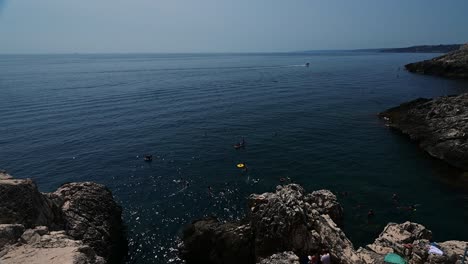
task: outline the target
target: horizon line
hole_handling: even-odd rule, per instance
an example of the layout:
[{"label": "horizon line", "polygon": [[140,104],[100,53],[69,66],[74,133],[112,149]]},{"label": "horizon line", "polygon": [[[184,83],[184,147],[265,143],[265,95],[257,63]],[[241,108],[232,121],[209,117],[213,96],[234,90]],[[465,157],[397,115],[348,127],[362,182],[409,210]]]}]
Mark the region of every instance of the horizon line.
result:
[{"label": "horizon line", "polygon": [[406,46],[379,48],[368,48],[346,49],[317,49],[305,50],[283,51],[216,51],[212,52],[208,51],[202,52],[204,51],[183,52],[185,51],[177,52],[169,52],[147,51],[111,52],[36,52],[14,53],[0,53],[0,55],[101,55],[106,54],[113,55],[118,54],[122,55],[127,54],[188,54],[279,54],[296,53],[319,52],[340,52],[363,51],[376,51],[388,49],[408,48],[412,47],[421,46],[428,46],[451,45],[463,45],[463,43],[453,43],[449,44],[420,44],[416,45]]}]

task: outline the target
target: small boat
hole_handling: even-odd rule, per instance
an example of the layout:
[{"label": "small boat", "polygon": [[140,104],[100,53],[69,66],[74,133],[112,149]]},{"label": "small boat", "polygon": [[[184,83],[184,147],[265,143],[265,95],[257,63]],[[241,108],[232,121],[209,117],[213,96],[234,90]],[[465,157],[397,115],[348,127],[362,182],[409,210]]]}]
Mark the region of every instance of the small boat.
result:
[{"label": "small boat", "polygon": [[304,65],[307,67],[311,66],[310,65],[310,63],[308,62]]},{"label": "small boat", "polygon": [[144,161],[149,161],[147,162],[152,161],[153,157],[153,156],[149,154],[145,154],[144,157]]},{"label": "small boat", "polygon": [[232,146],[236,149],[238,149],[245,148],[245,144],[246,146],[244,138],[242,138],[242,141]]}]

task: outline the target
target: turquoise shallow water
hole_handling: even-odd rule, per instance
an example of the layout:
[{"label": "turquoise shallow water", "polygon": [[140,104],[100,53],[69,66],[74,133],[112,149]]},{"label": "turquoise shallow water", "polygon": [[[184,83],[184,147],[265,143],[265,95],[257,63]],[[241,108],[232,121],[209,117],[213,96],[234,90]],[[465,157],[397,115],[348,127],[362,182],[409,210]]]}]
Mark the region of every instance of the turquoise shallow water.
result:
[{"label": "turquoise shallow water", "polygon": [[[405,137],[387,129],[376,116],[377,112],[415,98],[468,92],[468,82],[410,74],[398,68],[409,62],[430,58],[435,54],[405,54],[339,52],[264,54],[169,54],[99,55],[0,55],[0,166],[19,178],[30,177],[35,179],[42,191],[52,191],[64,182],[77,181],[97,181],[110,187],[123,207],[131,244],[131,257],[138,263],[174,263],[174,248],[182,225],[201,216],[214,214],[225,220],[238,219],[245,212],[245,198],[249,193],[272,191],[282,177],[289,177],[309,190],[328,188],[338,193],[346,213],[345,230],[357,246],[370,242],[388,221],[418,221],[433,230],[437,240],[460,239],[468,240],[468,189],[465,182],[459,180],[456,173],[442,163],[429,157]],[[391,199],[393,193],[399,194],[401,207],[417,203],[417,212],[410,212],[396,208]],[[247,162],[250,172],[243,176],[235,166],[239,162]],[[232,147],[244,135],[248,148],[237,151]],[[371,207],[377,215],[372,223],[367,223],[366,213]],[[154,153],[153,163],[142,162],[143,153]],[[303,66],[306,61],[312,63],[309,68]],[[210,185],[213,195],[207,191]]]}]

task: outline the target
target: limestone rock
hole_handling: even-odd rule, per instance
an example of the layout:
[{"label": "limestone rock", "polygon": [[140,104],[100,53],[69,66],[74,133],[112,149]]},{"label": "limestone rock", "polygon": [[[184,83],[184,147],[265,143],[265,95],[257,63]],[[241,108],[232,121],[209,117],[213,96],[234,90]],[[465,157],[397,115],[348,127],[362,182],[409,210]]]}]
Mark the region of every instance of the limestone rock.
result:
[{"label": "limestone rock", "polygon": [[421,240],[429,241],[432,237],[432,232],[421,225],[416,223],[406,222],[401,224],[391,223],[387,225],[379,236],[374,242],[374,243],[366,246],[366,249],[369,250],[383,258],[386,254],[391,253],[396,253],[402,256],[410,256],[411,254],[410,248],[417,246],[412,244],[414,241]]},{"label": "limestone rock", "polygon": [[258,262],[256,263],[261,264],[299,264],[299,257],[292,252],[288,251],[290,252],[285,252],[274,254],[273,255]]},{"label": "limestone rock", "polygon": [[333,221],[339,226],[341,227],[343,223],[343,209],[338,202],[336,197],[331,191],[327,190],[319,190],[307,195],[306,200],[309,204],[313,205],[315,204],[314,208],[321,214],[328,214]]},{"label": "limestone rock", "polygon": [[275,193],[266,193],[259,195],[251,195],[249,198],[250,209],[249,215],[250,223],[255,233],[255,253],[257,257],[267,257],[274,253],[284,251],[307,252],[313,250],[318,250],[318,244],[317,237],[313,236],[312,230],[314,219],[311,205],[305,202],[305,193],[302,187],[296,184],[291,184],[286,186],[278,186]]},{"label": "limestone rock", "polygon": [[123,233],[121,216],[122,210],[120,206],[114,201],[112,194],[109,189],[102,185],[91,182],[85,182],[81,183],[70,183],[62,186],[53,194],[57,197],[53,199],[62,201],[61,211],[62,211],[67,234],[77,240],[81,240],[86,244],[90,246],[101,256],[107,259],[111,257],[112,252],[118,252]]},{"label": "limestone rock", "polygon": [[80,241],[74,240],[66,235],[64,232],[49,232],[42,228],[30,229],[25,231],[22,237],[23,242],[22,244],[12,245],[0,256],[0,263],[5,264],[16,264],[20,263],[37,264],[42,264],[46,263],[51,264],[61,264],[65,263],[78,264],[106,264],[105,260],[101,257],[97,256],[93,249],[85,245]]},{"label": "limestone rock", "polygon": [[322,215],[316,220],[315,228],[320,236],[322,248],[327,248],[330,252],[332,257],[339,263],[345,264],[362,263],[360,256],[356,252],[352,243],[346,236],[342,230],[336,225],[328,215]]},{"label": "limestone rock", "polygon": [[188,264],[193,263],[224,263],[228,264],[243,263],[253,263],[255,259],[253,252],[253,235],[250,227],[234,223],[228,223],[224,224],[213,218],[207,218],[194,222],[185,229],[183,233],[184,241],[184,247],[180,250]]},{"label": "limestone rock", "polygon": [[10,179],[14,178],[12,176],[8,174],[6,170],[0,170],[0,180]]},{"label": "limestone rock", "polygon": [[0,224],[0,250],[6,245],[16,243],[23,233],[24,231],[24,226],[19,224]]},{"label": "limestone rock", "polygon": [[387,253],[396,253],[408,260],[408,264],[423,264],[427,263],[432,264],[440,263],[455,264],[461,257],[467,244],[466,242],[458,241],[450,241],[438,243],[444,254],[441,256],[427,253],[431,244],[432,232],[419,224],[408,222],[400,224],[390,223],[384,229],[374,243],[366,246],[366,248],[361,248],[357,251],[363,261],[367,264],[381,263]]},{"label": "limestone rock", "polygon": [[266,261],[265,259],[273,258],[279,261],[284,254],[274,255],[278,253],[290,251],[304,256],[311,252],[316,252],[323,247],[329,247],[332,254],[336,253],[345,263],[359,263],[360,259],[354,251],[352,244],[327,213],[333,214],[337,218],[342,219],[342,210],[335,197],[331,192],[323,190],[307,195],[302,187],[296,184],[291,184],[284,186],[278,186],[275,193],[252,194],[248,200],[250,211],[242,223],[221,223],[213,218],[196,221],[187,227],[183,235],[184,245],[182,251],[183,258],[189,263],[255,263],[255,261]]},{"label": "limestone rock", "polygon": [[398,130],[407,135],[413,140],[419,143],[420,147],[433,157],[443,160],[450,164],[463,170],[468,172],[468,94],[463,94],[456,96],[449,96],[432,99],[418,99],[387,110],[379,115],[388,121],[388,126]]},{"label": "limestone rock", "polygon": [[28,228],[39,225],[50,226],[54,226],[56,216],[52,207],[53,205],[38,191],[36,186],[32,180],[28,179],[4,179],[0,181],[0,224],[21,224]]},{"label": "limestone rock", "polygon": [[335,197],[331,192],[324,190],[306,194],[303,188],[295,184],[283,186],[278,186],[275,192],[251,195],[248,200],[249,210],[247,216],[239,223],[223,223],[214,218],[208,218],[195,221],[186,228],[183,234],[182,258],[189,264],[194,263],[205,263],[209,264],[234,263],[256,264],[276,263],[280,264],[295,263],[299,261],[297,256],[306,255],[312,255],[323,249],[329,250],[332,263],[353,264],[384,264],[384,256],[389,253],[397,253],[406,259],[410,264],[441,263],[451,263],[455,264],[464,250],[466,242],[458,241],[450,241],[438,243],[445,255],[439,256],[428,253],[432,232],[420,224],[407,222],[401,224],[391,223],[387,225],[377,239],[371,245],[355,250],[353,244],[335,222],[331,215],[335,215],[338,219],[342,219],[342,210]]},{"label": "limestone rock", "polygon": [[[0,175],[0,256],[3,256],[5,263],[9,263],[7,259],[36,263],[27,252],[34,252],[45,259],[60,253],[70,257],[76,258],[73,263],[88,263],[89,257],[82,257],[89,253],[94,256],[90,258],[102,261],[107,260],[112,263],[121,261],[126,253],[126,246],[121,216],[121,209],[113,199],[112,193],[105,186],[90,182],[65,184],[53,193],[40,193],[32,179],[14,179],[1,170]],[[19,247],[13,246],[18,242],[25,245]],[[20,251],[24,253],[24,260],[20,255],[16,256]],[[49,229],[62,231],[49,233]],[[56,260],[66,260],[59,257]],[[89,247],[91,251],[87,249],[82,247]],[[14,259],[11,254],[16,255]]]},{"label": "limestone rock", "polygon": [[468,78],[468,44],[466,44],[460,48],[460,49],[430,60],[421,61],[421,62],[412,63],[405,65],[406,69],[411,72],[449,77],[460,78]]}]

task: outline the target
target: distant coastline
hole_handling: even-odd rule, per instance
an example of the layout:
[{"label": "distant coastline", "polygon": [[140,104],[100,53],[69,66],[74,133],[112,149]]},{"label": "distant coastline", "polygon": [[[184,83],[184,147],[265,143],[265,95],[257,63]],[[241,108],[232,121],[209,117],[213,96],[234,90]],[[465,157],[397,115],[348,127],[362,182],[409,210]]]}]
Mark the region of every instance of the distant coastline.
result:
[{"label": "distant coastline", "polygon": [[421,45],[408,47],[400,48],[388,48],[378,50],[381,52],[400,53],[446,53],[457,50],[464,44],[449,44],[447,45]]},{"label": "distant coastline", "polygon": [[457,50],[464,44],[441,44],[439,45],[421,45],[405,47],[397,48],[372,48],[366,49],[332,50],[314,50],[296,51],[302,53],[326,52],[337,52],[335,51],[344,52],[374,52],[397,53],[446,53]]}]

